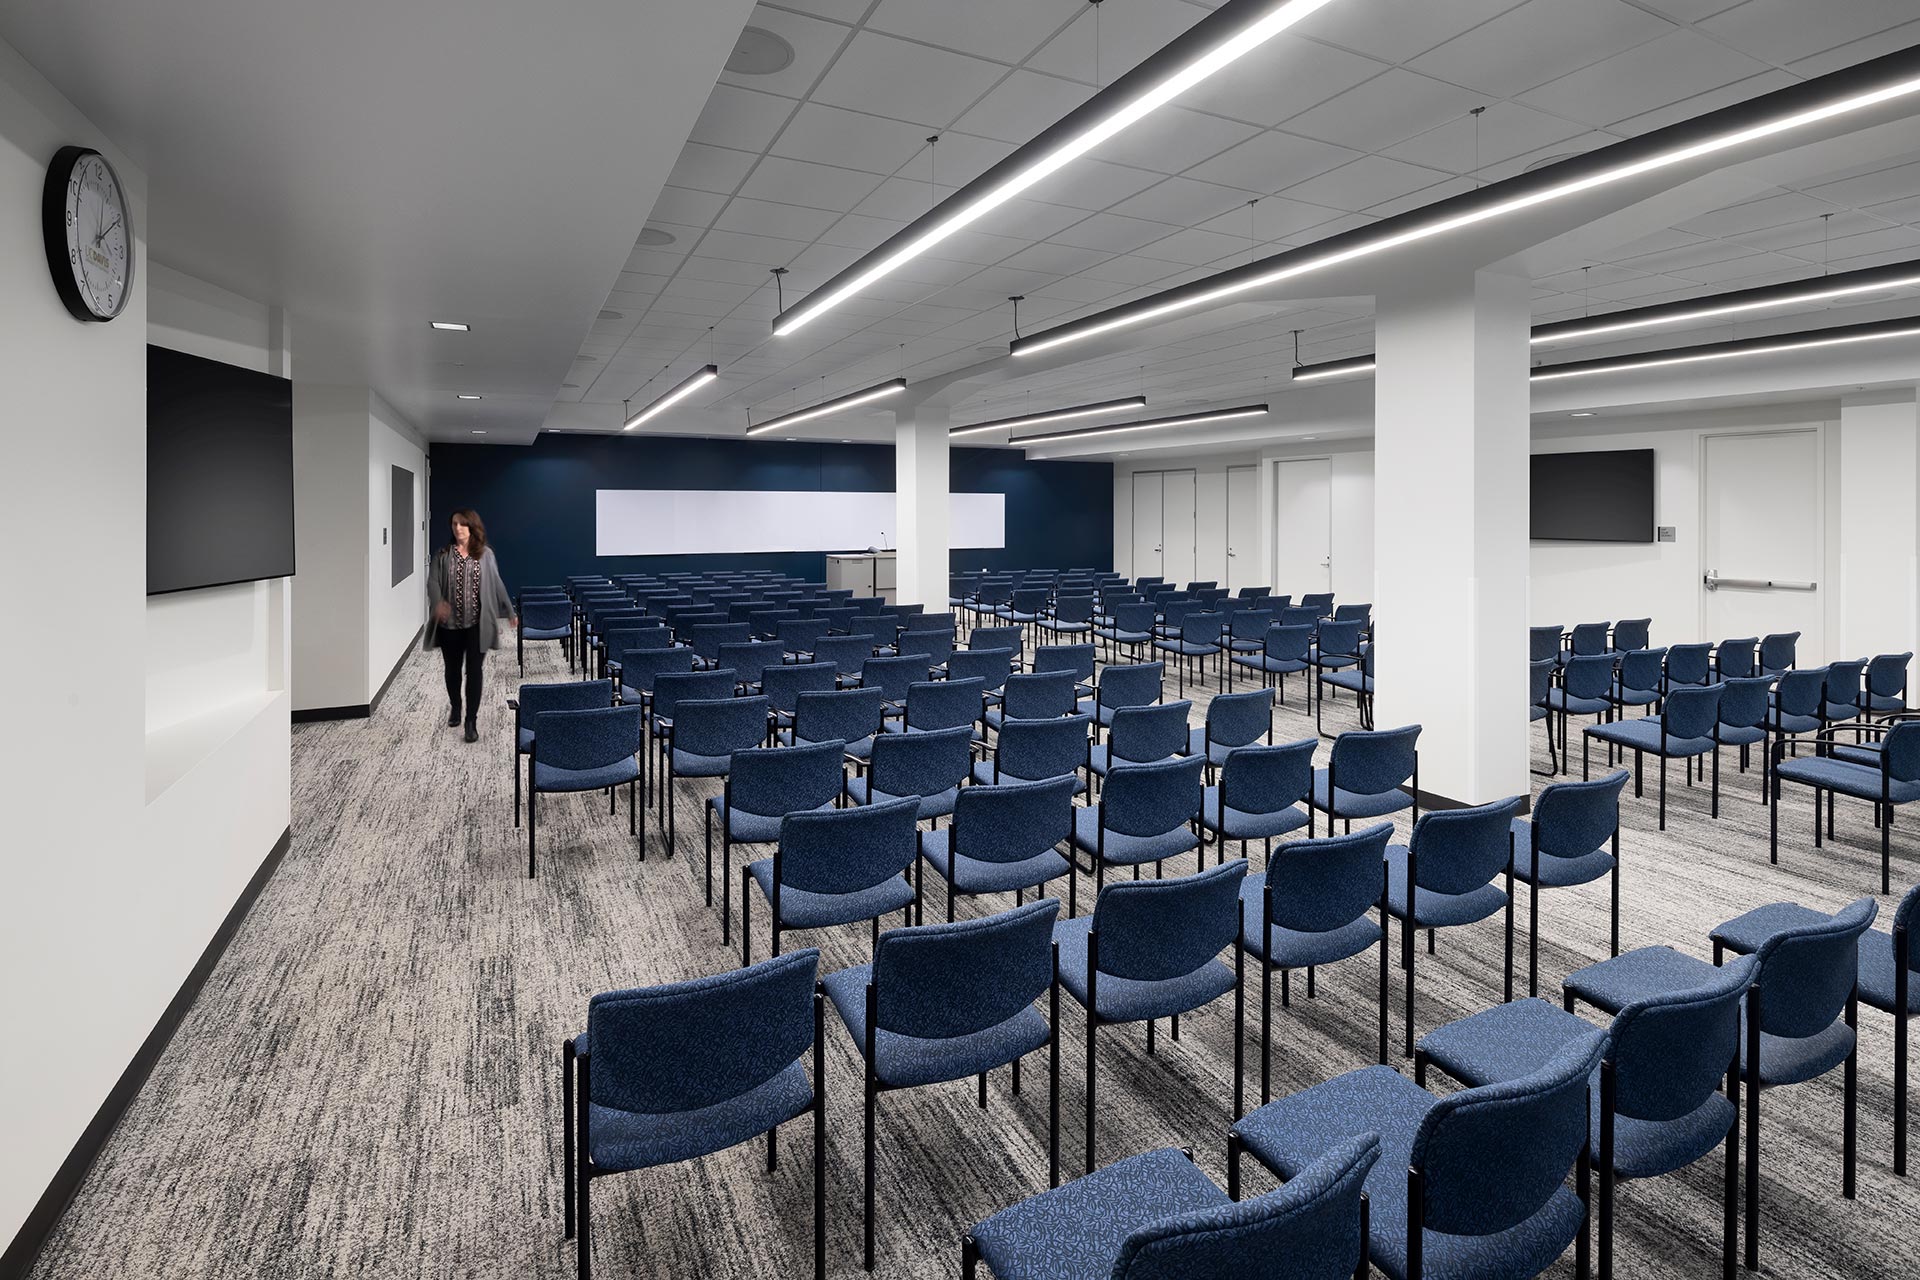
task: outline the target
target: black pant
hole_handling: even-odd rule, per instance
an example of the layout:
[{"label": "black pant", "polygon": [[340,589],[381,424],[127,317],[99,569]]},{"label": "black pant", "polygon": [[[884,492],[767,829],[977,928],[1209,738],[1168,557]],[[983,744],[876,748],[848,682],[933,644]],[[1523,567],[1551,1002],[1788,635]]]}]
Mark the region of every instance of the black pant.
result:
[{"label": "black pant", "polygon": [[479,640],[478,625],[463,628],[439,627],[436,638],[444,658],[446,687],[451,706],[457,711],[461,705],[461,676],[463,660],[465,665],[466,720],[476,720],[482,695],[484,653]]}]

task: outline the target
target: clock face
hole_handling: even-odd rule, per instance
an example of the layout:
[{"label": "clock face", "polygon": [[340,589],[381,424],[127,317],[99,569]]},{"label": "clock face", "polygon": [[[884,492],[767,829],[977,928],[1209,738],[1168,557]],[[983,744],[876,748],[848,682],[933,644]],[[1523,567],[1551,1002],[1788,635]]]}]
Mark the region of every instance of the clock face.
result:
[{"label": "clock face", "polygon": [[[50,223],[57,211],[60,225],[46,227],[50,260],[57,248],[61,262],[51,262],[62,299],[79,319],[111,320],[122,312],[131,290],[134,238],[127,198],[110,163],[96,151],[78,148],[63,149],[50,173],[46,213]],[[62,185],[58,194],[51,188],[56,181]]]}]

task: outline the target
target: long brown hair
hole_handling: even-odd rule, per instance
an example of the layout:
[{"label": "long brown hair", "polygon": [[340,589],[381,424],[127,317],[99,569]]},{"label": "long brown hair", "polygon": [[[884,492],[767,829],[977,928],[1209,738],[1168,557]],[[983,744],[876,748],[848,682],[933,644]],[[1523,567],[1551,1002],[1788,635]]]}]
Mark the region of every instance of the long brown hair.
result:
[{"label": "long brown hair", "polygon": [[[467,526],[469,530],[468,555],[476,559],[485,553],[487,542],[487,538],[484,524],[476,511],[470,508],[463,508],[453,511],[451,521]],[[450,543],[450,547],[457,546],[457,542]]]}]

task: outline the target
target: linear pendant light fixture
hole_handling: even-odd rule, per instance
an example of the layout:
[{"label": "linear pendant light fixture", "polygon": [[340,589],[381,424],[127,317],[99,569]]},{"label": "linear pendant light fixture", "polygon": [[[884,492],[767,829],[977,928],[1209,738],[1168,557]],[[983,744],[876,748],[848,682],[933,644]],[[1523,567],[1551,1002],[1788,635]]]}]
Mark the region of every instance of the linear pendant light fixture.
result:
[{"label": "linear pendant light fixture", "polygon": [[1530,381],[1543,382],[1584,376],[1710,362],[1753,356],[1844,346],[1909,337],[1920,337],[1920,315],[1889,320],[1782,334],[1768,335],[1717,343],[1621,355],[1537,367],[1530,371]]},{"label": "linear pendant light fixture", "polygon": [[1370,372],[1375,369],[1375,357],[1371,354],[1313,364],[1296,366],[1290,375],[1294,382],[1317,381]]},{"label": "linear pendant light fixture", "polygon": [[904,392],[907,386],[905,378],[897,378],[770,419],[749,428],[746,434],[750,437],[761,436],[801,422],[825,416],[835,412]]},{"label": "linear pendant light fixture", "polygon": [[775,336],[790,334],[1111,138],[1334,0],[1229,0],[1177,38],[898,233],[773,320]]},{"label": "linear pendant light fixture", "polygon": [[1146,407],[1147,401],[1143,394],[1125,398],[950,428],[950,439],[963,439],[1028,425],[1036,425]]},{"label": "linear pendant light fixture", "polygon": [[710,364],[703,367],[638,412],[628,417],[624,423],[623,430],[632,430],[662,413],[667,409],[686,398],[702,387],[716,380],[718,376],[718,367]]},{"label": "linear pendant light fixture", "polygon": [[1265,416],[1270,408],[1265,403],[1224,409],[1198,411],[1194,413],[1130,423],[1072,429],[1013,438],[1008,444],[1024,446],[1120,435],[1221,421]]},{"label": "linear pendant light fixture", "polygon": [[1013,356],[1028,355],[1226,300],[1290,279],[1440,236],[1545,204],[1920,93],[1920,48],[1910,48],[1635,138],[1305,246],[1285,252],[1022,338],[1010,344]]}]

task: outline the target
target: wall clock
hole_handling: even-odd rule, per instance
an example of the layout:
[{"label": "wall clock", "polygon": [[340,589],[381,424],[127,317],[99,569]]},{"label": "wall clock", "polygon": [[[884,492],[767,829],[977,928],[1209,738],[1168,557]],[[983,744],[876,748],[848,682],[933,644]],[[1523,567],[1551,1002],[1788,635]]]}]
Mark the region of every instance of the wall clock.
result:
[{"label": "wall clock", "polygon": [[69,145],[58,152],[49,167],[43,198],[43,230],[50,271],[62,302],[78,320],[105,322],[121,314],[131,290],[134,264],[134,231],[128,198],[111,164],[97,150]]}]

